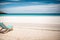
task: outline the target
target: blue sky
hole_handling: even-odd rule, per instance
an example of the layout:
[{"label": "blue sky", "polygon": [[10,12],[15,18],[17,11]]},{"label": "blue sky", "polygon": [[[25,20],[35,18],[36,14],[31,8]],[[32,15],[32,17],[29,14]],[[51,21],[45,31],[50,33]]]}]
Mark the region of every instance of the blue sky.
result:
[{"label": "blue sky", "polygon": [[0,0],[3,1],[15,1],[26,2],[37,2],[44,1],[48,1],[55,2],[60,0]]},{"label": "blue sky", "polygon": [[[3,3],[0,3],[1,7],[0,5],[2,11],[6,12],[7,13],[60,13],[59,8],[60,8],[59,5],[60,5],[59,0],[0,0],[3,1]],[[11,2],[13,1],[19,1],[17,2]],[[6,2],[4,2],[4,1],[5,1]]]}]

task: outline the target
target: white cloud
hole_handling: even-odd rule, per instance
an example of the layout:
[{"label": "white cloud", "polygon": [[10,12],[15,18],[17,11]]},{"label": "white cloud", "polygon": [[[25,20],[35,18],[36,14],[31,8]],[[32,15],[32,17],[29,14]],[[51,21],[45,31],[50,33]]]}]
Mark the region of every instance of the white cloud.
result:
[{"label": "white cloud", "polygon": [[12,1],[21,1],[19,0],[9,0]]},{"label": "white cloud", "polygon": [[9,13],[58,13],[59,11],[59,6],[60,4],[51,4],[47,5],[38,5],[32,6],[28,6],[20,7],[22,6],[8,8],[3,9],[4,12]]},{"label": "white cloud", "polygon": [[5,3],[0,3],[0,5],[12,4],[12,2],[3,2]]},{"label": "white cloud", "polygon": [[42,4],[42,2],[30,2],[30,4]]}]

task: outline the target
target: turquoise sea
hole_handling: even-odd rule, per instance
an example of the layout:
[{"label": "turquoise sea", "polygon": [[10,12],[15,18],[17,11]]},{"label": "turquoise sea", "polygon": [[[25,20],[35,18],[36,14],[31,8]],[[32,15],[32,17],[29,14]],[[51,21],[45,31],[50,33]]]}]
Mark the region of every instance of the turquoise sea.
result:
[{"label": "turquoise sea", "polygon": [[0,16],[60,16],[60,13],[7,13],[5,14],[0,14]]}]

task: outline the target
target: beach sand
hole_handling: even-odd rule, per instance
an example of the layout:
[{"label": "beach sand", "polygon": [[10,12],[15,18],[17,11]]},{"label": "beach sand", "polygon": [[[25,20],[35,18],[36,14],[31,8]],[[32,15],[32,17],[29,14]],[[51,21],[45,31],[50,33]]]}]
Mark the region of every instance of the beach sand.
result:
[{"label": "beach sand", "polygon": [[5,34],[0,34],[0,40],[60,40],[60,25],[58,24],[53,24],[55,25],[51,24],[38,24],[26,23],[11,23],[13,26],[14,30],[9,32]]}]

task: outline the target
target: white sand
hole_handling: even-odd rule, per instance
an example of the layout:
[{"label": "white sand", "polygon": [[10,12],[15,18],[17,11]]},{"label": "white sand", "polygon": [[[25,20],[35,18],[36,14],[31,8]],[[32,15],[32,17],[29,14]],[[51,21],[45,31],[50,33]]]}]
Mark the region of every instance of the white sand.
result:
[{"label": "white sand", "polygon": [[37,24],[25,23],[10,23],[14,26],[14,30],[6,34],[0,34],[0,40],[60,40],[60,31],[57,30],[60,30],[60,25],[58,24],[53,24],[55,25],[51,24]]}]

